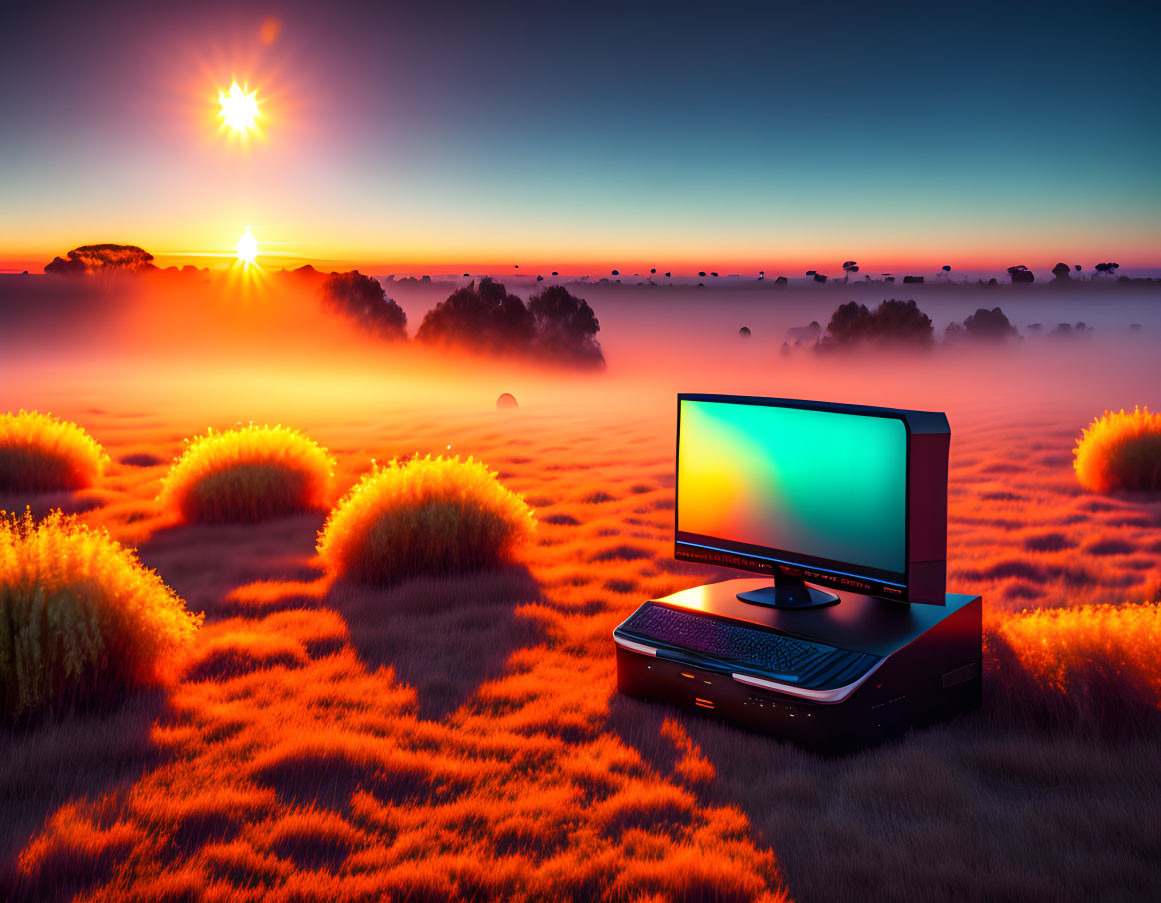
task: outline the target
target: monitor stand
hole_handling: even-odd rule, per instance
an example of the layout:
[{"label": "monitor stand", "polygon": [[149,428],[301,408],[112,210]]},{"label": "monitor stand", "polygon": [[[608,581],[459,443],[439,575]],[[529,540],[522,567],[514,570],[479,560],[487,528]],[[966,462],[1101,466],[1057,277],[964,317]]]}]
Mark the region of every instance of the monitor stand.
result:
[{"label": "monitor stand", "polygon": [[748,603],[780,609],[803,609],[823,607],[839,603],[840,599],[837,594],[809,585],[800,577],[780,573],[776,575],[774,585],[737,593],[737,598]]}]

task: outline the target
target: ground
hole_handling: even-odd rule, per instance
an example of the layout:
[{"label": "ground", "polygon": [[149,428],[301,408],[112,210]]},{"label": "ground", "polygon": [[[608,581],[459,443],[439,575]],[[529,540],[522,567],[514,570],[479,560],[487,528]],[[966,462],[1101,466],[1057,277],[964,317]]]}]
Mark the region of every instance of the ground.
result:
[{"label": "ground", "polygon": [[[123,361],[93,383],[31,367],[0,396],[7,407],[40,405],[80,423],[101,441],[115,462],[100,487],[70,495],[0,498],[0,507],[74,510],[131,545],[207,622],[169,690],[137,695],[118,708],[16,725],[0,755],[5,895],[20,898],[407,899],[511,897],[706,900],[1147,899],[1157,891],[1161,857],[1159,672],[1108,660],[1125,692],[1089,708],[1065,705],[1069,691],[1033,671],[997,626],[1026,609],[1155,601],[1161,572],[1161,498],[1093,495],[1076,485],[1070,451],[1082,427],[1105,407],[1157,402],[1155,387],[1136,388],[1150,358],[1139,345],[1011,348],[1001,352],[831,364],[735,338],[740,320],[729,309],[715,343],[693,356],[687,330],[651,338],[675,346],[641,364],[618,366],[651,314],[625,325],[604,317],[610,372],[585,378],[514,371],[400,378],[404,363],[380,374],[331,374],[328,391],[298,392],[288,370],[189,371],[158,388]],[[947,409],[953,430],[950,489],[949,589],[984,594],[989,634],[983,709],[855,756],[826,760],[770,739],[617,695],[611,630],[644,600],[733,573],[673,561],[673,392],[680,389],[827,398]],[[253,416],[300,427],[336,455],[340,493],[377,459],[428,451],[476,455],[537,510],[538,537],[514,566],[492,574],[424,580],[378,591],[330,580],[314,556],[324,511],[243,526],[182,526],[156,503],[158,484],[186,436]],[[500,391],[514,391],[521,408],[495,410]],[[746,318],[761,341],[762,316]]]}]

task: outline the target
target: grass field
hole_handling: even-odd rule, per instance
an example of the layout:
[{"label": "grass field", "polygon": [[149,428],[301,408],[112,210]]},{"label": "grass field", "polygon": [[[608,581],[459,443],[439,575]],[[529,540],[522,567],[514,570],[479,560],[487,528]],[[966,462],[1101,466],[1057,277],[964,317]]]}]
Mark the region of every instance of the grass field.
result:
[{"label": "grass field", "polygon": [[[367,391],[297,393],[272,376],[245,376],[224,410],[220,392],[130,390],[115,373],[93,387],[29,372],[3,390],[3,405],[37,405],[80,423],[112,457],[104,479],[92,490],[0,499],[0,508],[71,509],[130,545],[207,621],[172,691],[137,694],[121,705],[11,725],[0,753],[4,898],[296,900],[315,899],[915,900],[1154,899],[1161,856],[1161,670],[1156,610],[1161,570],[1161,497],[1096,494],[1080,489],[1072,469],[1072,445],[1099,408],[1158,402],[1123,379],[1043,368],[1046,359],[1013,356],[985,384],[954,381],[979,363],[936,361],[883,369],[700,360],[684,368],[568,380],[529,373],[481,373],[368,401]],[[645,599],[734,573],[673,562],[673,390],[755,393],[943,406],[953,423],[948,588],[985,595],[987,640],[984,709],[862,754],[833,760],[616,693],[611,629]],[[335,488],[342,493],[377,461],[427,452],[476,456],[535,509],[540,527],[516,563],[498,571],[373,588],[331,578],[314,552],[325,511],[251,524],[180,524],[156,499],[160,482],[186,436],[248,420],[288,423],[328,448],[337,460]],[[522,407],[497,412],[494,397],[511,389]]]}]

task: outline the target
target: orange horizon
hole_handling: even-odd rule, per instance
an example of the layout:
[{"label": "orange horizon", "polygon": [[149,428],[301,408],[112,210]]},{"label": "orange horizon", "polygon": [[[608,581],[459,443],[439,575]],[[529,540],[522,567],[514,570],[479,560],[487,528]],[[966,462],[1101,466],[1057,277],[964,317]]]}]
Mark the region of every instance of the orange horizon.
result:
[{"label": "orange horizon", "polygon": [[[514,263],[521,255],[511,254],[508,260],[453,262],[445,258],[427,257],[394,260],[386,257],[325,257],[260,250],[257,261],[265,270],[294,269],[308,264],[321,271],[345,271],[356,269],[366,273],[412,275],[459,275],[463,273],[521,276],[549,276],[553,271],[566,275],[611,276],[614,269],[622,277],[649,276],[651,268],[656,267],[658,276],[671,271],[675,277],[696,277],[700,271],[716,272],[720,275],[756,275],[763,270],[770,279],[779,275],[798,277],[811,269],[829,276],[842,276],[842,261],[852,257],[820,253],[815,259],[796,255],[792,258],[723,258],[700,261],[665,261],[659,256],[649,263],[622,260],[560,259],[551,263],[535,259]],[[1161,269],[1161,260],[1134,255],[1096,254],[1050,256],[1014,253],[1005,258],[971,258],[964,260],[948,256],[928,255],[880,261],[859,259],[858,279],[866,275],[938,272],[945,263],[952,266],[951,273],[1004,272],[1008,266],[1023,264],[1035,271],[1051,269],[1056,263],[1081,264],[1087,273],[1098,261],[1115,260],[1121,264],[1121,270]],[[157,252],[153,263],[160,268],[192,266],[225,272],[236,262],[236,255],[224,252]],[[46,256],[27,253],[0,256],[0,273],[39,275],[54,257],[64,255],[68,248]]]}]

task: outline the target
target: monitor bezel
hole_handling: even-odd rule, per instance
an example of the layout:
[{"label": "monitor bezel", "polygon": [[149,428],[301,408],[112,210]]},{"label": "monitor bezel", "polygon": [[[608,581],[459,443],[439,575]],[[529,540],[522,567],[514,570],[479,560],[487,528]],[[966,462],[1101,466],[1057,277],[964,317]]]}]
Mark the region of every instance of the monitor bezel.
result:
[{"label": "monitor bezel", "polygon": [[[912,429],[907,416],[916,412],[892,408],[783,398],[696,393],[679,393],[677,397],[677,423],[675,441],[674,549],[676,560],[720,565],[756,573],[776,575],[782,574],[822,586],[900,601],[909,601],[911,581],[911,525]],[[905,431],[905,456],[904,571],[890,571],[798,553],[680,531],[678,527],[680,514],[680,487],[677,469],[681,437],[681,409],[683,401],[690,401],[784,408],[900,420]],[[683,535],[708,539],[717,545],[701,544],[683,539]]]}]

